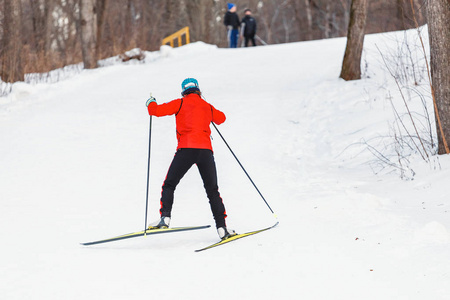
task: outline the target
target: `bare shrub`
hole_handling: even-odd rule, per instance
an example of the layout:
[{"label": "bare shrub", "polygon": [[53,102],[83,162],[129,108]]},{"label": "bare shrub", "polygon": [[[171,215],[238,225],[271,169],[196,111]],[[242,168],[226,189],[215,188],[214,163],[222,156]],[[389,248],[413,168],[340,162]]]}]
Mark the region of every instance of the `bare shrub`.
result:
[{"label": "bare shrub", "polygon": [[[377,45],[380,56],[385,68],[395,82],[396,90],[386,90],[386,98],[390,105],[394,117],[392,122],[389,126],[389,135],[376,137],[368,141],[363,142],[376,159],[370,163],[375,173],[388,169],[397,171],[402,179],[413,179],[415,173],[411,166],[411,157],[417,155],[429,164],[435,162],[434,157],[437,153],[437,140],[434,123],[433,102],[428,84],[427,69],[427,62],[423,47],[419,39],[412,39],[409,32],[405,32],[403,39],[397,40],[395,49],[380,50]],[[419,35],[423,28],[418,28]]]}]

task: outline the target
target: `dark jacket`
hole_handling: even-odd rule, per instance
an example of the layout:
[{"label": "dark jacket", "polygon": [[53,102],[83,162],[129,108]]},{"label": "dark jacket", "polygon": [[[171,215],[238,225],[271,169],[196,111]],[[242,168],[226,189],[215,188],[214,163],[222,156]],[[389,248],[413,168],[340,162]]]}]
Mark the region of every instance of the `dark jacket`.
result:
[{"label": "dark jacket", "polygon": [[240,27],[240,23],[238,15],[229,11],[227,11],[224,18],[224,25],[228,27],[228,26],[232,26],[233,29],[237,29]]},{"label": "dark jacket", "polygon": [[243,35],[246,37],[254,37],[256,33],[257,26],[256,21],[252,16],[248,15],[247,15],[242,19],[243,27]]}]

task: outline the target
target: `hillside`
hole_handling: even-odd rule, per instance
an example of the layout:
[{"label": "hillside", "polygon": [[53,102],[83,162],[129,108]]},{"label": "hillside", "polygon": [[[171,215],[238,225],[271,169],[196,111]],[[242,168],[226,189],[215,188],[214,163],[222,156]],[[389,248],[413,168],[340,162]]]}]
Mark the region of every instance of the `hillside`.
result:
[{"label": "hillside", "polygon": [[[448,178],[450,174],[450,156],[433,157],[427,164],[414,151],[407,153],[409,164],[403,180],[395,167],[380,167],[367,145],[377,147],[394,139],[391,130],[395,118],[388,95],[400,111],[403,101],[377,50],[394,53],[405,34],[398,32],[367,36],[364,51],[365,79],[349,83],[338,79],[346,40],[336,39],[241,49],[222,49],[199,42],[176,49],[163,48],[156,52],[148,52],[145,64],[117,64],[93,70],[87,70],[54,84],[15,84],[10,96],[0,99],[0,233],[2,240],[0,282],[2,299],[245,299],[449,299],[450,233]],[[228,117],[219,128],[277,215],[280,225],[272,230],[201,253],[193,251],[218,239],[214,229],[147,237],[84,248],[79,243],[142,229],[144,220],[149,120],[144,103],[150,92],[162,103],[180,97],[180,83],[186,77],[197,77],[205,98]],[[227,225],[240,233],[272,225],[275,219],[251,185],[218,135],[213,129],[213,143],[221,193],[228,212]],[[149,216],[151,222],[158,218],[160,188],[176,147],[174,117],[153,118]],[[214,224],[198,171],[193,167],[176,190],[172,226]],[[411,109],[419,113],[423,108],[411,101]],[[387,149],[385,155],[395,156],[395,151]],[[372,144],[380,137],[386,137],[380,144]],[[426,96],[426,107],[433,107]],[[414,38],[414,30],[407,35]]]}]

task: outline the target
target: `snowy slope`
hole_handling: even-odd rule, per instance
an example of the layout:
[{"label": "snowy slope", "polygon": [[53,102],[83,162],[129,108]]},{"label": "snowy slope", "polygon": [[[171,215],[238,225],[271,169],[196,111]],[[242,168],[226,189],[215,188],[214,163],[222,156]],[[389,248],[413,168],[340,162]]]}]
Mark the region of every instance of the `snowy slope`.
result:
[{"label": "snowy slope", "polygon": [[[361,141],[388,134],[393,115],[387,96],[389,90],[395,103],[401,103],[395,84],[385,68],[376,48],[395,49],[404,33],[367,36],[364,50],[367,69],[363,80],[348,83],[338,79],[346,40],[338,39],[242,49],[221,49],[201,43],[149,53],[146,64],[115,65],[87,71],[55,84],[15,84],[11,95],[0,100],[0,231],[1,241],[0,298],[6,299],[266,299],[449,299],[450,227],[448,193],[450,158],[443,156],[426,165],[417,155],[411,155],[411,167],[417,172],[413,180],[406,181],[390,170],[374,175],[369,163],[375,159]],[[219,128],[277,215],[280,225],[274,229],[206,252],[194,253],[195,249],[217,241],[215,229],[135,239],[83,248],[79,243],[143,229],[144,220],[149,120],[144,103],[151,91],[160,103],[179,97],[181,81],[186,77],[197,77],[206,99],[227,115],[227,121]],[[276,221],[214,130],[213,139],[221,193],[228,212],[228,226],[243,232],[271,225]],[[158,219],[160,187],[176,147],[174,117],[153,118],[149,221]],[[214,224],[198,172],[193,167],[177,187],[172,226]]]}]

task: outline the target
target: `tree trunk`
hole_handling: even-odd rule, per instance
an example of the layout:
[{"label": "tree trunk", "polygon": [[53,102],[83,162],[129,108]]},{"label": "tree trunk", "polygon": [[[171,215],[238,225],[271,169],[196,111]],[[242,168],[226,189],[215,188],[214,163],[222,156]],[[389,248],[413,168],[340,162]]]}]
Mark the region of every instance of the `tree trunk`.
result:
[{"label": "tree trunk", "polygon": [[53,38],[52,32],[53,30],[53,22],[54,18],[53,13],[55,5],[55,1],[53,0],[47,0],[46,3],[45,12],[44,45],[44,61],[46,68],[45,72],[46,71],[50,69],[53,69],[55,66],[54,60],[52,59],[51,50]]},{"label": "tree trunk", "polygon": [[96,48],[95,52],[96,56],[96,59],[99,60],[102,58],[101,47],[103,39],[104,26],[105,16],[106,9],[108,4],[108,0],[98,0],[97,3],[97,27]]},{"label": "tree trunk", "polygon": [[448,144],[450,140],[450,50],[450,2],[447,0],[428,0],[427,9],[428,28],[429,34],[431,58],[430,56],[431,66],[432,88],[434,95],[436,112],[435,114],[437,127],[438,143],[438,153],[441,154],[449,153]]},{"label": "tree trunk", "polygon": [[[349,4],[348,0],[340,0],[340,3],[342,7],[344,16],[343,18],[343,22],[344,26],[348,24],[349,24],[350,14],[350,9],[348,9],[350,2]],[[343,27],[343,34],[345,33],[345,29]]]},{"label": "tree trunk", "polygon": [[191,31],[191,41],[203,41],[207,42],[209,39],[208,23],[207,22],[208,12],[212,10],[212,1],[208,2],[201,0],[190,0],[186,2],[186,10],[188,21],[189,26]]},{"label": "tree trunk", "polygon": [[361,59],[364,39],[367,14],[368,7],[367,0],[352,0],[349,26],[348,28],[347,43],[340,77],[346,80],[355,80],[361,78]]},{"label": "tree trunk", "polygon": [[327,2],[325,8],[325,15],[323,27],[324,29],[324,37],[327,39],[331,37],[331,19],[330,4],[331,3]]},{"label": "tree trunk", "polygon": [[133,0],[128,0],[127,3],[126,7],[125,20],[125,26],[124,30],[126,35],[126,38],[124,42],[124,46],[126,50],[132,49],[137,47],[136,36],[137,31],[135,25],[135,17],[136,11],[135,4]]},{"label": "tree trunk", "polygon": [[305,12],[306,10],[306,16],[308,29],[307,32],[307,40],[312,40],[313,38],[312,31],[313,33],[313,21],[312,16],[311,3],[310,5],[311,0],[304,0],[305,5],[306,7]]},{"label": "tree trunk", "polygon": [[20,0],[10,0],[4,2],[4,19],[3,46],[0,53],[0,77],[5,82],[9,82],[24,81],[24,71],[21,58],[22,54],[22,50],[21,17],[21,9]]},{"label": "tree trunk", "polygon": [[96,0],[80,0],[80,25],[81,43],[83,60],[85,69],[97,68],[96,51],[97,17],[96,14]]},{"label": "tree trunk", "polygon": [[45,12],[45,26],[44,41],[44,49],[46,56],[48,56],[51,49],[52,40],[52,36],[53,18],[54,18],[53,13],[54,8],[55,4],[54,0],[48,0],[46,1]]}]

